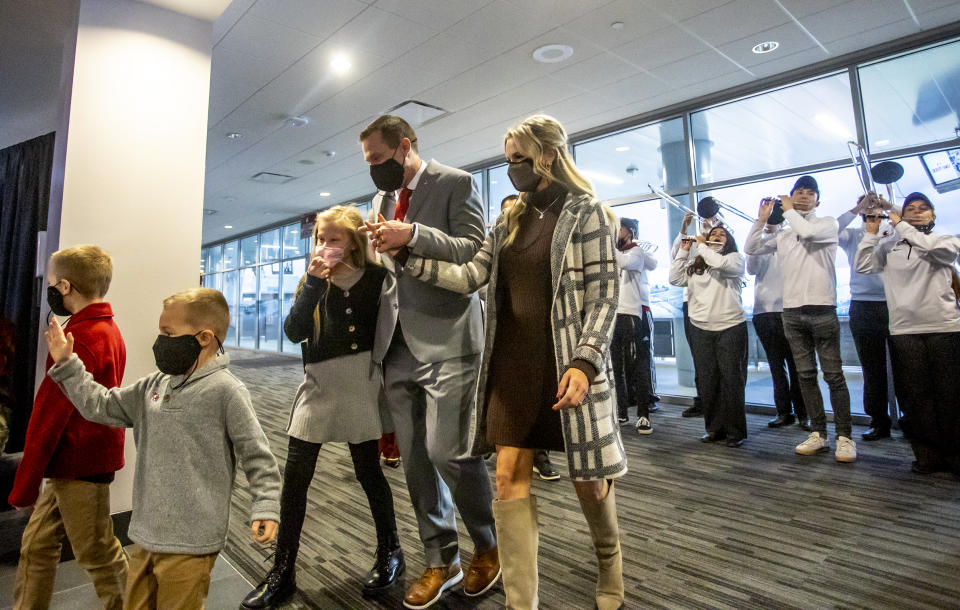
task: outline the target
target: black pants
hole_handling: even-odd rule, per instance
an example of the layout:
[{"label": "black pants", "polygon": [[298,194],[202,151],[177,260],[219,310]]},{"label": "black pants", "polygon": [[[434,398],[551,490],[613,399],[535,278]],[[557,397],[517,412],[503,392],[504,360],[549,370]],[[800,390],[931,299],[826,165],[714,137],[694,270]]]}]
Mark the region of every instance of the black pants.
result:
[{"label": "black pants", "polygon": [[[313,443],[290,437],[281,498],[281,519],[277,541],[278,549],[296,554],[306,511],[307,493],[313,477],[321,444]],[[391,490],[379,464],[378,439],[357,444],[349,444],[350,451],[356,476],[366,494],[375,525],[378,541],[384,540],[397,531]]]},{"label": "black pants", "polygon": [[643,310],[642,317],[626,314],[617,314],[611,345],[611,352],[613,363],[617,397],[618,416],[625,417],[630,406],[637,405],[638,417],[649,417],[649,408],[653,391],[651,375],[650,349],[652,321],[648,312]]},{"label": "black pants", "polygon": [[766,354],[774,388],[774,400],[778,415],[783,416],[794,414],[801,422],[807,419],[806,409],[803,401],[798,374],[789,344],[784,334],[781,312],[754,313],[753,322],[756,332]]},{"label": "black pants", "polygon": [[[693,345],[691,329],[693,327],[689,317],[688,308],[688,302],[684,301],[682,305],[682,310],[684,322],[684,327],[685,337],[692,353],[693,349]],[[702,402],[699,389],[698,373],[696,363],[696,359],[694,356],[694,368],[695,386],[697,389],[697,396],[694,397],[694,407],[699,409],[702,408]]]},{"label": "black pants", "polygon": [[704,412],[705,428],[708,433],[732,439],[742,439],[747,437],[745,410],[745,388],[747,376],[747,328],[745,322],[720,331],[706,331],[691,324],[692,351],[697,373],[697,384]]},{"label": "black pants", "polygon": [[919,461],[945,461],[955,473],[960,474],[960,394],[957,389],[957,382],[960,378],[960,332],[919,334],[890,335],[890,343],[895,389],[903,414],[900,424],[904,434],[911,443]]},{"label": "black pants", "polygon": [[889,334],[889,320],[886,302],[852,300],[849,309],[849,324],[861,365],[863,378],[863,404],[865,412],[871,419],[871,427],[889,430],[891,426],[888,401],[887,356],[887,346]]}]

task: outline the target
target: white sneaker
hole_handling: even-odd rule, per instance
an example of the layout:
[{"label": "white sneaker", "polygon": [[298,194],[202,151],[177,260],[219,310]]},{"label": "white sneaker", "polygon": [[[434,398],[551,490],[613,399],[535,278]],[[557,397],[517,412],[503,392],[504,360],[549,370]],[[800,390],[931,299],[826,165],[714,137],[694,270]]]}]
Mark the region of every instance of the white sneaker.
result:
[{"label": "white sneaker", "polygon": [[636,429],[637,433],[643,435],[647,435],[652,434],[652,426],[650,420],[646,417],[640,417],[636,424]]},{"label": "white sneaker", "polygon": [[857,456],[856,443],[849,438],[844,436],[839,436],[837,439],[835,454],[836,461],[848,463],[851,462],[856,462]]},{"label": "white sneaker", "polygon": [[818,432],[815,431],[810,433],[807,439],[795,447],[795,451],[797,454],[806,455],[814,455],[820,452],[828,450],[829,448],[825,437]]}]

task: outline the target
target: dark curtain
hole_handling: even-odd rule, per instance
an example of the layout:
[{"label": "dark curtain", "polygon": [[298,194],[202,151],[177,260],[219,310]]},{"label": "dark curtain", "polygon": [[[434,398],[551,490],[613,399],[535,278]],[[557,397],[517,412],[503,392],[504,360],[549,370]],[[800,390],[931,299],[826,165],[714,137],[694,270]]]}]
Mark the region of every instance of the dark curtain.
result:
[{"label": "dark curtain", "polygon": [[38,282],[36,278],[37,236],[39,231],[45,230],[48,211],[55,133],[49,134],[0,150],[0,317],[15,328],[14,355],[4,359],[13,366],[6,372],[7,382],[6,392],[11,412],[7,452],[21,451],[33,401],[40,308]]}]

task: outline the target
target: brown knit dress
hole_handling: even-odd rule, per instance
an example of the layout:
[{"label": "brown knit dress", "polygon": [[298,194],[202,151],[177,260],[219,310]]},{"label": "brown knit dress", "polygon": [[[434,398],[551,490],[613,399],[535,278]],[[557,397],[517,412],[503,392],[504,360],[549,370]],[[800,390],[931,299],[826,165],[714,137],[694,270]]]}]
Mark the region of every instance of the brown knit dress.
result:
[{"label": "brown knit dress", "polygon": [[552,307],[552,284],[550,256],[553,235],[566,195],[565,187],[553,182],[548,188],[534,193],[531,198],[533,209],[529,209],[521,220],[518,233],[513,243],[503,248],[499,256],[497,299],[497,324],[490,364],[487,389],[487,436],[489,442],[504,446],[562,451],[564,447],[560,413],[551,408],[557,401],[558,378],[550,319]]}]

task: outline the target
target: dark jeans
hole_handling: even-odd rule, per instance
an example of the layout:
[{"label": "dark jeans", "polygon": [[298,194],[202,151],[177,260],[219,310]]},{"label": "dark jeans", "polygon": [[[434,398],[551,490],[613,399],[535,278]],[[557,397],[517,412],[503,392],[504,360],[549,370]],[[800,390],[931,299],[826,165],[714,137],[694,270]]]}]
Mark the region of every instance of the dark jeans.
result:
[{"label": "dark jeans", "polygon": [[886,302],[852,300],[849,306],[849,324],[861,365],[863,378],[863,404],[865,413],[871,417],[871,427],[889,430],[891,426],[888,401],[887,356],[887,346],[889,334],[889,320]]},{"label": "dark jeans", "polygon": [[842,368],[839,321],[834,307],[809,307],[785,309],[782,315],[784,331],[791,348],[799,376],[805,406],[809,415],[812,430],[826,436],[826,417],[823,400],[818,383],[817,357],[830,393],[830,399],[834,415],[836,435],[849,438],[851,433],[850,398]]},{"label": "dark jeans", "polygon": [[957,382],[960,378],[960,333],[944,333],[890,335],[890,342],[895,390],[903,413],[900,423],[905,436],[909,439],[919,460],[945,460],[955,473],[960,474],[960,396],[957,389]]},{"label": "dark jeans", "polygon": [[807,420],[807,414],[803,399],[797,370],[789,344],[784,334],[781,312],[754,313],[753,322],[756,332],[766,354],[774,388],[774,400],[778,415],[783,416],[794,414],[801,421]]},{"label": "dark jeans", "polygon": [[[693,345],[691,335],[691,331],[692,325],[689,317],[688,308],[688,302],[684,301],[682,305],[682,310],[684,322],[684,327],[685,337],[692,353]],[[698,395],[694,397],[694,408],[698,409],[702,408],[702,402],[701,397],[699,394],[699,388],[698,373],[696,364],[696,360],[694,357],[694,371],[695,385]]]},{"label": "dark jeans", "polygon": [[691,324],[692,351],[697,372],[698,392],[702,401],[706,432],[731,439],[742,439],[747,437],[745,413],[745,388],[747,376],[747,328],[745,322],[720,331],[706,331]]},{"label": "dark jeans", "polygon": [[649,313],[644,311],[642,317],[626,314],[617,314],[611,345],[611,350],[616,388],[618,416],[625,417],[630,406],[637,405],[638,417],[649,417],[649,408],[653,391],[651,376],[650,348],[652,323]]},{"label": "dark jeans", "polygon": [[[308,490],[313,477],[321,444],[313,443],[290,437],[281,498],[281,518],[277,542],[278,549],[288,551],[296,555],[306,510]],[[349,445],[356,477],[366,494],[375,525],[378,541],[384,540],[397,531],[391,490],[379,464],[378,439]]]}]

